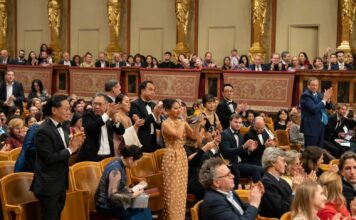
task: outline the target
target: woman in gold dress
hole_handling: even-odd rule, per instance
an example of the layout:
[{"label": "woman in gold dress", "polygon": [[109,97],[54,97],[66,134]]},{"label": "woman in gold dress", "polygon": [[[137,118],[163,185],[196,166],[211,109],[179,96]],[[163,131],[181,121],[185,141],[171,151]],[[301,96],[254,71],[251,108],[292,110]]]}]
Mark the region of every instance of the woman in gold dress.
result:
[{"label": "woman in gold dress", "polygon": [[162,163],[163,171],[164,204],[163,217],[164,220],[185,220],[185,210],[187,190],[188,164],[187,156],[184,147],[183,147],[186,135],[195,140],[199,133],[199,128],[203,120],[199,120],[193,131],[186,121],[179,119],[180,111],[180,106],[176,99],[167,99],[163,101],[164,107],[168,114],[168,118],[162,124],[161,130],[167,150],[163,157]]}]

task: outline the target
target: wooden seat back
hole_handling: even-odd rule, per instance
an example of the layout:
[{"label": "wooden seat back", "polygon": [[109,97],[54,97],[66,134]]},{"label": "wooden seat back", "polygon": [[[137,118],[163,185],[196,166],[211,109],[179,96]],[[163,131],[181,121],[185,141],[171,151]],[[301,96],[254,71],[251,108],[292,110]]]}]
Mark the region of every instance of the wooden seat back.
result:
[{"label": "wooden seat back", "polygon": [[199,220],[199,211],[200,207],[203,202],[203,200],[201,200],[197,202],[190,210],[191,210],[191,214],[192,220]]}]

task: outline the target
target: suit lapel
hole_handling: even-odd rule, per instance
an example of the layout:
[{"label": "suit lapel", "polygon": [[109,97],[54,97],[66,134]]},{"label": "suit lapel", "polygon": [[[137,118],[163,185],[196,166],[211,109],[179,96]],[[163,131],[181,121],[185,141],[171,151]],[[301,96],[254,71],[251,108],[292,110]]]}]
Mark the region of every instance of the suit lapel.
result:
[{"label": "suit lapel", "polygon": [[144,102],[141,98],[138,99],[139,105],[142,111],[146,118],[148,115],[148,114],[145,103]]},{"label": "suit lapel", "polygon": [[[61,148],[65,148],[65,146],[62,139],[60,134],[58,130],[51,120],[49,118],[48,120],[49,126],[52,127],[53,130],[56,135],[55,135],[57,138],[57,143],[60,143]],[[63,128],[62,128],[64,132],[64,134],[66,133],[65,132]],[[64,135],[65,136],[66,138],[66,135]]]}]

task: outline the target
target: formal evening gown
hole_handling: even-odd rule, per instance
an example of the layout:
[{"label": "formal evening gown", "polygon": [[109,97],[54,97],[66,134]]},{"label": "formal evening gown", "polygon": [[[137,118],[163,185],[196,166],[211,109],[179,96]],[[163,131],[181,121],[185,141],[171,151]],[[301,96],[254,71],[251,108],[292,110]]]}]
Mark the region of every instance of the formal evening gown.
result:
[{"label": "formal evening gown", "polygon": [[[183,137],[179,139],[165,134],[164,130],[162,131],[165,144],[167,150],[163,157],[162,163],[163,171],[164,204],[163,217],[164,220],[185,220],[186,202],[187,188],[188,166],[188,162],[186,153],[184,148],[185,131]],[[173,122],[169,119],[162,123],[171,123],[173,126]],[[178,124],[179,123],[186,123],[185,121],[179,120]]]}]

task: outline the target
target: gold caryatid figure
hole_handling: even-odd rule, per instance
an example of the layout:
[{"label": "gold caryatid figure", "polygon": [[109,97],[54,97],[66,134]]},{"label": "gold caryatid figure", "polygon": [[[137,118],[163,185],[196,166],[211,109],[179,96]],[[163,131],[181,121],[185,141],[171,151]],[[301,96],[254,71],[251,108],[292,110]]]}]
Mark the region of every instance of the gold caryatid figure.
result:
[{"label": "gold caryatid figure", "polygon": [[353,29],[353,23],[355,19],[356,9],[356,0],[341,0],[341,13],[342,29],[341,44],[338,48],[339,50],[343,50],[345,52],[350,52],[351,49],[350,44],[350,33],[352,33]]},{"label": "gold caryatid figure", "polygon": [[253,32],[253,39],[252,46],[249,50],[251,56],[249,57],[253,60],[254,56],[257,54],[262,54],[263,57],[265,53],[265,51],[262,44],[262,38],[264,34],[265,30],[264,25],[265,27],[267,8],[267,0],[252,0],[252,12]]},{"label": "gold caryatid figure", "polygon": [[6,5],[6,0],[0,0],[0,35],[0,48],[5,48],[7,32],[7,27],[8,27],[7,23],[8,17],[8,13]]},{"label": "gold caryatid figure", "polygon": [[49,0],[48,5],[48,17],[50,29],[51,37],[51,42],[50,47],[55,51],[59,51],[59,44],[58,46],[60,28],[61,26],[61,9],[59,0]]},{"label": "gold caryatid figure", "polygon": [[108,0],[107,3],[107,9],[108,23],[110,34],[110,42],[107,48],[108,53],[109,52],[118,52],[119,50],[119,36],[120,30],[121,10],[121,0]]},{"label": "gold caryatid figure", "polygon": [[185,54],[189,53],[189,49],[186,42],[188,27],[189,23],[190,9],[191,0],[176,0],[175,11],[176,15],[177,29],[177,45],[175,49],[174,50],[174,55],[179,54]]}]

